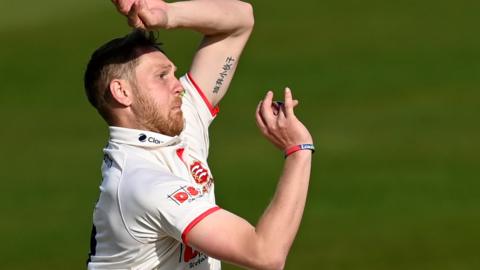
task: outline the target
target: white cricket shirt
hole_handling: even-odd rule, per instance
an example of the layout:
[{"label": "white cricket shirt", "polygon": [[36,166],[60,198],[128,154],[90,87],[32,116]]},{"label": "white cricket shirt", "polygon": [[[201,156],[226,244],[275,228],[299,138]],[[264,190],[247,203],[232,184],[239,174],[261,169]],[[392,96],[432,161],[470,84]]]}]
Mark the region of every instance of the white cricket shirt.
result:
[{"label": "white cricket shirt", "polygon": [[220,269],[220,262],[189,247],[187,237],[190,230],[205,217],[219,209],[215,203],[213,177],[207,164],[209,144],[208,128],[219,108],[213,108],[188,73],[180,80],[186,92],[183,98],[182,110],[185,120],[185,128],[179,136],[171,137],[152,132],[118,127],[109,127],[110,137],[108,144],[104,150],[104,161],[102,165],[102,174],[103,180],[100,186],[100,194],[94,210],[91,249],[87,269],[156,269],[175,270],[186,269],[203,270],[207,269],[214,270]]}]

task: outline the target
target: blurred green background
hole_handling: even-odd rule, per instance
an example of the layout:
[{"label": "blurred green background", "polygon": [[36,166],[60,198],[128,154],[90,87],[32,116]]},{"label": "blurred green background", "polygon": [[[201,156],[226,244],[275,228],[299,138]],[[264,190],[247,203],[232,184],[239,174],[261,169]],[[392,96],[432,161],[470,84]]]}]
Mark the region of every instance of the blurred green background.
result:
[{"label": "blurred green background", "polygon": [[[218,201],[221,206],[255,223],[270,200],[282,165],[282,155],[261,137],[255,126],[253,114],[257,102],[268,88],[280,93],[284,86],[290,86],[301,103],[297,113],[314,134],[317,150],[315,156],[308,202],[302,225],[287,262],[286,269],[480,269],[480,125],[480,36],[478,32],[480,2],[471,0],[445,1],[306,0],[296,1],[254,1],[256,27],[244,54],[236,77],[227,96],[221,104],[221,112],[211,129],[212,143],[209,163],[215,175]],[[0,249],[1,269],[83,269],[88,252],[92,210],[98,194],[102,149],[107,139],[106,126],[85,99],[82,82],[83,70],[93,50],[104,42],[129,31],[124,18],[118,15],[109,1],[45,0],[2,3],[4,8],[0,20],[0,100],[1,144]],[[186,72],[200,35],[186,31],[160,32],[169,55],[179,67],[179,75]],[[238,269],[224,263],[224,269]]]}]

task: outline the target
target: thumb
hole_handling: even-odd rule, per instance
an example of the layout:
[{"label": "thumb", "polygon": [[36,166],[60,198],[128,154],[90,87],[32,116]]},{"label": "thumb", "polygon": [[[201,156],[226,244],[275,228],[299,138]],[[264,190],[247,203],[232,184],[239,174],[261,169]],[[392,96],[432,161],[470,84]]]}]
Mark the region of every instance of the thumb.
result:
[{"label": "thumb", "polygon": [[295,108],[299,103],[299,101],[295,99],[293,101],[293,108]]}]

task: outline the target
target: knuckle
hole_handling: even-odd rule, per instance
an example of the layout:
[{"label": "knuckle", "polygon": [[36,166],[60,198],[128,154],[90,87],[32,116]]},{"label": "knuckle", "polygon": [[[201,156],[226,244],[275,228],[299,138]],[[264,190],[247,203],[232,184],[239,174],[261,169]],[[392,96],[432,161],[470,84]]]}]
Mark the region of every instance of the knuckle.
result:
[{"label": "knuckle", "polygon": [[276,125],[270,125],[269,128],[269,130],[273,132],[277,132],[278,130],[278,126]]},{"label": "knuckle", "polygon": [[271,133],[266,129],[262,129],[262,134],[267,137],[271,137]]},{"label": "knuckle", "polygon": [[118,7],[119,11],[124,14],[128,14],[130,10],[129,9],[127,6],[123,5],[122,5]]}]

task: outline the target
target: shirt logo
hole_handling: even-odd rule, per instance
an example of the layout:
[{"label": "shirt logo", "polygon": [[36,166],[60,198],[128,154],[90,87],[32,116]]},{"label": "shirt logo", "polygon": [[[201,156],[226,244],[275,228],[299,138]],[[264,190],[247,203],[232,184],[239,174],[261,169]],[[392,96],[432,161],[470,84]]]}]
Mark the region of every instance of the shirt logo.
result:
[{"label": "shirt logo", "polygon": [[168,196],[168,198],[175,202],[178,205],[180,205],[187,201],[189,202],[193,201],[198,198],[202,197],[203,195],[200,191],[200,190],[192,186],[183,186],[178,189]]},{"label": "shirt logo", "polygon": [[164,142],[153,137],[148,137],[146,134],[142,133],[140,134],[139,135],[138,140],[141,142],[145,142],[147,141],[152,143],[159,144],[163,143]]},{"label": "shirt logo", "polygon": [[193,177],[196,183],[201,184],[203,184],[207,182],[209,178],[209,171],[205,168],[203,166],[201,162],[199,161],[195,161],[194,163],[190,165],[190,170]]},{"label": "shirt logo", "polygon": [[142,132],[139,136],[139,138],[138,138],[140,142],[145,142],[147,138],[148,137],[144,134]]}]

